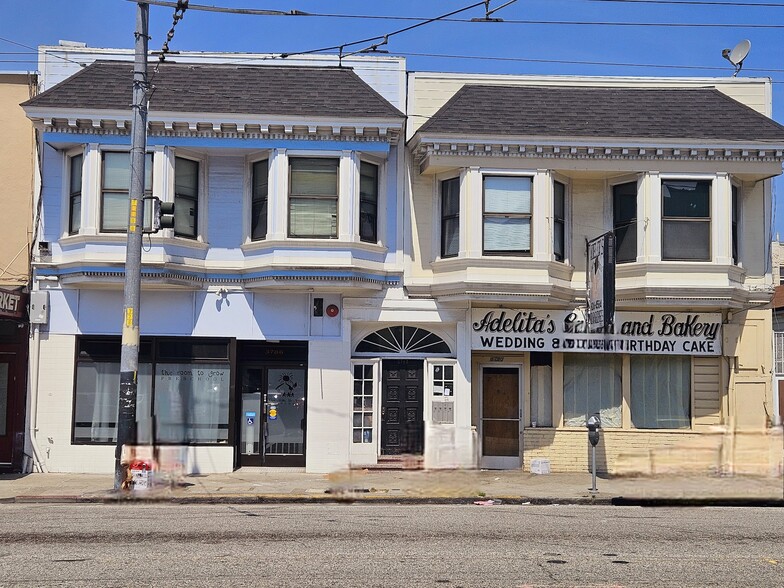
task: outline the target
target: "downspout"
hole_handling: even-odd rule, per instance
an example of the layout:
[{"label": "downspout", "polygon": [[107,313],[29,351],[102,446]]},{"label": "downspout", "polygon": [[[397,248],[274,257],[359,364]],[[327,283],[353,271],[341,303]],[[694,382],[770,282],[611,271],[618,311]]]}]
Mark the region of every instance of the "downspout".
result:
[{"label": "downspout", "polygon": [[40,359],[40,324],[33,324],[33,342],[30,357],[30,405],[29,436],[33,452],[33,460],[31,471],[35,471],[36,466],[39,472],[48,473],[48,469],[41,457],[42,454],[37,443],[37,417],[38,391]]}]

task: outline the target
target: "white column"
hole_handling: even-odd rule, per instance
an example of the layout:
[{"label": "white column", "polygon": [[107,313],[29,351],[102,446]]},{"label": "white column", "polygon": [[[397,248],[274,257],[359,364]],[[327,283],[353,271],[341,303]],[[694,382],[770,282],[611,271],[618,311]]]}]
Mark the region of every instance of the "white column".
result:
[{"label": "white column", "polygon": [[267,240],[281,240],[285,238],[288,218],[288,158],[285,149],[274,149],[271,155],[269,165],[268,192],[268,227]]},{"label": "white column", "polygon": [[642,179],[642,189],[638,193],[638,241],[642,235],[642,260],[638,254],[638,261],[653,263],[661,262],[662,256],[661,240],[662,236],[661,225],[662,220],[661,193],[661,178],[659,172],[650,172]]},{"label": "white column", "polygon": [[482,212],[483,208],[482,177],[479,171],[479,167],[471,167],[461,172],[460,189],[459,246],[460,250],[459,257],[481,257],[483,248],[482,237]]},{"label": "white column", "polygon": [[732,240],[731,225],[732,203],[731,195],[732,189],[730,177],[726,172],[720,172],[712,183],[711,198],[711,245],[712,259],[715,263],[727,265],[732,264]]},{"label": "white column", "polygon": [[81,225],[81,234],[90,235],[96,235],[100,226],[101,174],[101,153],[96,142],[86,145],[84,156],[84,162],[82,180]]},{"label": "white column", "polygon": [[534,260],[541,261],[548,261],[552,259],[553,251],[553,195],[552,176],[549,170],[539,169],[533,179],[532,184],[532,222],[531,226],[532,236],[532,255]]},{"label": "white column", "polygon": [[456,355],[458,363],[455,367],[454,377],[455,393],[454,407],[457,460],[464,467],[476,467],[475,459],[476,447],[471,428],[472,396],[478,392],[478,387],[474,391],[471,379],[471,312],[469,308],[466,312],[466,320],[458,322],[456,326],[457,344]]},{"label": "white column", "polygon": [[359,168],[360,162],[357,152],[343,151],[341,155],[339,168],[338,213],[338,238],[342,241],[359,241],[357,216],[354,212],[359,210]]}]

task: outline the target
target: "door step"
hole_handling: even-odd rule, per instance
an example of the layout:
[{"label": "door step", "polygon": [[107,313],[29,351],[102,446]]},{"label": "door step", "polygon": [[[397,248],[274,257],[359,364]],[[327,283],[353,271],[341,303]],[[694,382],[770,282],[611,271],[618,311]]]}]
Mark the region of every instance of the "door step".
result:
[{"label": "door step", "polygon": [[424,469],[424,457],[421,455],[393,455],[379,456],[376,464],[360,466],[360,469],[365,469],[369,471],[409,470],[420,470]]}]

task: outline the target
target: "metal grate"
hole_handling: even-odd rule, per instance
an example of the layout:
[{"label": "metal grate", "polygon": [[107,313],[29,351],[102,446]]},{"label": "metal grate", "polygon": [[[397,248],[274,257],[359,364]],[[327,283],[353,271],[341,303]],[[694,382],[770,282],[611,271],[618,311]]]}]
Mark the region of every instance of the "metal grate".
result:
[{"label": "metal grate", "polygon": [[784,332],[774,332],[774,374],[778,376],[784,376]]}]

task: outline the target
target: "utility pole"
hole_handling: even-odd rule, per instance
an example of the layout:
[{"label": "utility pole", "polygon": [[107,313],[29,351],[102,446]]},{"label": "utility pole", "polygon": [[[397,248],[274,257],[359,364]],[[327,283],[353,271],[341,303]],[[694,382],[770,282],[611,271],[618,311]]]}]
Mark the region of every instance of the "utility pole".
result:
[{"label": "utility pole", "polygon": [[120,381],[114,490],[126,489],[126,473],[121,462],[123,447],[135,445],[137,441],[136,418],[138,361],[140,335],[139,322],[141,267],[141,256],[144,216],[145,163],[148,89],[147,72],[149,4],[139,1],[137,5],[135,40],[135,56],[133,80],[132,144],[130,155],[130,169],[129,214],[124,285],[124,307],[122,323],[122,341],[120,371]]}]

